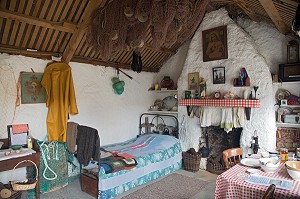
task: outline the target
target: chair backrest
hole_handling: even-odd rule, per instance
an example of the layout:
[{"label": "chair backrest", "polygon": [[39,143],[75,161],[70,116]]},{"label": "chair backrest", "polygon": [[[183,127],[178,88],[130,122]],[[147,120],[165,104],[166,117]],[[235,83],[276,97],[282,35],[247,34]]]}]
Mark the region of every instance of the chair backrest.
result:
[{"label": "chair backrest", "polygon": [[226,168],[228,169],[236,164],[240,162],[241,158],[242,158],[243,152],[241,148],[231,148],[233,149],[228,149],[224,151],[223,152],[223,159],[225,163]]},{"label": "chair backrest", "polygon": [[8,140],[8,144],[9,146],[14,145],[26,145],[27,143],[27,137],[29,132],[29,128],[28,124],[15,124],[11,125],[7,125]]},{"label": "chair backrest", "polygon": [[262,198],[263,199],[274,199],[274,194],[276,187],[276,185],[275,184],[271,184],[266,191]]}]

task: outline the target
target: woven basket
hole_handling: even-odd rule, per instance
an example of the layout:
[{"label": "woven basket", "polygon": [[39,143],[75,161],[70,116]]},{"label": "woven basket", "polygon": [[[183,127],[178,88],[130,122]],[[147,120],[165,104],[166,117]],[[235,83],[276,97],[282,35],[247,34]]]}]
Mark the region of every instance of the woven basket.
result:
[{"label": "woven basket", "polygon": [[200,163],[201,156],[199,154],[195,155],[192,154],[187,152],[182,152],[183,162],[183,169],[188,171],[195,172],[199,171]]},{"label": "woven basket", "polygon": [[29,183],[27,183],[29,179],[24,180],[20,181],[13,181],[11,182],[12,188],[15,191],[22,191],[27,190],[34,189],[37,183],[38,174],[38,170],[37,166],[33,161],[29,160],[24,160],[20,162],[13,168],[14,171],[16,167],[20,164],[26,162],[30,162],[34,165],[36,170],[36,175],[34,180],[33,178],[33,182]]}]

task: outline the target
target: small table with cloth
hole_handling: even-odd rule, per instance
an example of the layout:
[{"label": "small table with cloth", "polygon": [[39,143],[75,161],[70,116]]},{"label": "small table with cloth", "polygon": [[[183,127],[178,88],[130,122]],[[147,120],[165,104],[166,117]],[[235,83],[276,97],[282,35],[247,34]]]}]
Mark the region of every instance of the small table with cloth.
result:
[{"label": "small table with cloth", "polygon": [[[239,163],[233,167],[223,173],[217,177],[215,193],[215,199],[223,199],[227,198],[234,199],[243,199],[258,198],[262,198],[268,187],[268,186],[254,184],[246,182],[244,177],[238,177],[249,174],[246,170],[250,168]],[[261,176],[265,176],[274,178],[278,178],[287,180],[292,181],[293,185],[291,190],[282,189],[280,188],[276,188],[274,194],[274,198],[278,199],[283,198],[281,199],[294,198],[300,198],[300,182],[292,179],[287,172],[286,168],[284,163],[280,163],[279,168],[273,173],[267,173],[262,170],[258,174]]]}]

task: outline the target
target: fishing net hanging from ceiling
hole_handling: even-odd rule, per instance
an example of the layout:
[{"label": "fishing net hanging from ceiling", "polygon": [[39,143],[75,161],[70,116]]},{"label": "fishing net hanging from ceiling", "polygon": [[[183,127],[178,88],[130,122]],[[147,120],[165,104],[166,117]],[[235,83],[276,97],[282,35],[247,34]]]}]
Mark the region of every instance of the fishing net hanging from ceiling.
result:
[{"label": "fishing net hanging from ceiling", "polygon": [[90,46],[100,53],[101,59],[108,60],[114,52],[121,50],[137,50],[142,47],[147,43],[147,45],[159,50],[161,47],[170,48],[176,43],[180,44],[192,36],[194,32],[202,20],[204,15],[208,0],[113,0],[103,7],[97,10],[93,13],[92,20],[89,26],[87,36],[87,40]]}]

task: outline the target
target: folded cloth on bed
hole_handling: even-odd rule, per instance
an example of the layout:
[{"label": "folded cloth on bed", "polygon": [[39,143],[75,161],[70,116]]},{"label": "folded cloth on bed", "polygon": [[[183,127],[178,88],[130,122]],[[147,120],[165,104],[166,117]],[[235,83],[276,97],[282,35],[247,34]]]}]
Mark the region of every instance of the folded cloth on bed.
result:
[{"label": "folded cloth on bed", "polygon": [[124,170],[129,170],[136,167],[137,163],[137,162],[134,158],[130,158],[126,159],[120,156],[109,156],[111,157],[101,158],[99,162],[100,166],[104,168],[106,174],[120,171],[126,169]]},{"label": "folded cloth on bed", "polygon": [[85,126],[79,125],[78,124],[77,141],[77,158],[80,164],[83,164],[84,166],[88,165],[91,159],[98,161],[100,158],[100,139],[97,130],[93,128]]}]

